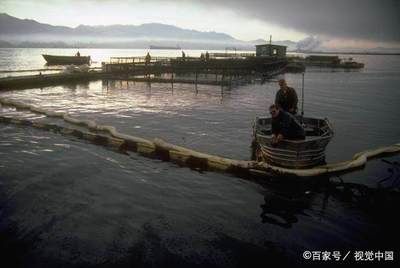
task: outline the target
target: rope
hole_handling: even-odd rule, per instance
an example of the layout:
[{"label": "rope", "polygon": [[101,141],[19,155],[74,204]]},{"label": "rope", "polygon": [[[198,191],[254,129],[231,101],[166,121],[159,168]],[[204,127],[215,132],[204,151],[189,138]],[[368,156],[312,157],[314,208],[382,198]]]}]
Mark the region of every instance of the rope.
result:
[{"label": "rope", "polygon": [[226,172],[238,175],[248,174],[272,176],[287,176],[310,177],[340,172],[348,172],[365,165],[369,159],[389,153],[400,153],[400,143],[371,150],[365,151],[355,154],[351,160],[336,163],[318,166],[306,169],[289,169],[271,165],[265,162],[248,161],[231,159],[199,152],[183,147],[168,143],[160,139],[155,139],[152,141],[142,138],[118,132],[115,127],[106,125],[100,125],[92,120],[86,120],[75,118],[67,113],[50,111],[36,106],[0,97],[0,104],[30,111],[52,117],[60,118],[71,124],[85,127],[90,131],[99,131],[108,133],[111,138],[96,133],[92,133],[66,127],[1,116],[0,117],[0,122],[27,125],[37,128],[48,130],[57,130],[64,134],[71,134],[87,140],[99,141],[105,145],[112,145],[119,144],[122,149],[135,151],[146,156],[154,157],[155,156],[182,165],[210,170]]}]

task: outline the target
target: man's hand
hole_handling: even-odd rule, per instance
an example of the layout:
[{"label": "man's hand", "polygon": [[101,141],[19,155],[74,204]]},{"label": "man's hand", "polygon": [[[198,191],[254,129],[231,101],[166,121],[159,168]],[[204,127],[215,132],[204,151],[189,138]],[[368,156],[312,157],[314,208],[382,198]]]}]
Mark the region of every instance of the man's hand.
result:
[{"label": "man's hand", "polygon": [[277,137],[274,133],[272,136],[272,142],[271,140],[272,145],[275,145],[279,143],[284,138],[282,134],[278,134]]},{"label": "man's hand", "polygon": [[276,143],[276,138],[277,138],[275,134],[272,135],[271,143],[274,144]]}]

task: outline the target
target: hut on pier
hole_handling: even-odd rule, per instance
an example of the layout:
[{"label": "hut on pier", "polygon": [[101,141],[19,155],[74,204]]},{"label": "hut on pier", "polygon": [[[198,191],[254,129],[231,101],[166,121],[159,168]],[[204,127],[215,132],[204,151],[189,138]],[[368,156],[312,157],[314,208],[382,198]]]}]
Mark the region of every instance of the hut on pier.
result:
[{"label": "hut on pier", "polygon": [[280,57],[285,57],[286,55],[286,51],[287,47],[285,46],[269,44],[264,44],[260,45],[256,45],[256,56],[259,57],[271,56]]}]

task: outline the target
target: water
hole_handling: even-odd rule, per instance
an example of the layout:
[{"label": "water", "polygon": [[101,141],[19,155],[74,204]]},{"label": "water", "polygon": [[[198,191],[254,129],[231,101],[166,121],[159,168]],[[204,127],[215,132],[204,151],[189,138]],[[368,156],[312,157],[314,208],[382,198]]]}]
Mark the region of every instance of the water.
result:
[{"label": "water", "polygon": [[[0,249],[14,265],[49,266],[151,266],[248,267],[276,262],[293,265],[301,264],[303,250],[398,250],[396,222],[391,215],[398,195],[376,189],[378,181],[393,174],[382,186],[390,187],[400,173],[396,166],[377,160],[370,161],[365,169],[341,176],[346,184],[339,186],[305,181],[260,183],[211,172],[201,173],[169,163],[143,158],[134,153],[125,155],[75,139],[52,133],[9,125],[0,125],[0,235]],[[265,114],[276,93],[277,83],[255,83],[227,88],[199,85],[197,92],[193,85],[175,84],[173,90],[169,84],[153,84],[112,81],[96,81],[91,83],[15,91],[4,91],[1,95],[59,111],[67,111],[77,117],[93,119],[102,124],[112,125],[122,132],[148,138],[162,138],[169,142],[206,152],[239,159],[249,159],[252,125],[255,116]],[[308,70],[305,77],[305,114],[311,116],[328,117],[334,126],[335,136],[327,150],[327,162],[348,160],[355,152],[399,142],[400,128],[398,124],[400,97],[400,56],[355,56],[355,60],[366,63],[366,69],[354,72],[336,71],[316,68]],[[43,68],[38,49],[0,49],[0,69]],[[89,54],[102,60],[107,56],[145,55],[145,50],[80,50],[82,55]],[[0,114],[56,122],[37,115],[2,107]],[[301,74],[287,74],[283,76],[300,94]],[[399,162],[399,156],[391,156],[384,159]],[[163,51],[164,57],[181,51]],[[74,50],[57,50],[62,54],[71,54]],[[199,51],[187,51],[190,56]],[[319,178],[321,183],[329,178]]]}]

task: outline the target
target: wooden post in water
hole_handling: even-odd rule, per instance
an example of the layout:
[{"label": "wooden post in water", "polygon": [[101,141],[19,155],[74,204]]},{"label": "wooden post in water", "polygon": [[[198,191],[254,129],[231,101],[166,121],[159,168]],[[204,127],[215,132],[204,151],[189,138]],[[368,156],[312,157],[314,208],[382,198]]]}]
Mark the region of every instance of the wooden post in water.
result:
[{"label": "wooden post in water", "polygon": [[196,68],[195,73],[195,88],[197,92],[198,75],[198,73]]},{"label": "wooden post in water", "polygon": [[222,89],[224,81],[225,73],[225,69],[222,69],[221,85],[221,89]]},{"label": "wooden post in water", "polygon": [[173,90],[174,84],[174,69],[172,69],[171,78],[171,84]]},{"label": "wooden post in water", "polygon": [[302,95],[301,100],[302,98],[301,107],[301,116],[302,120],[300,121],[303,121],[304,113],[304,74],[305,74],[303,71],[302,76]]},{"label": "wooden post in water", "polygon": [[224,92],[222,84],[221,85],[221,104],[223,99],[224,96]]}]

